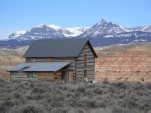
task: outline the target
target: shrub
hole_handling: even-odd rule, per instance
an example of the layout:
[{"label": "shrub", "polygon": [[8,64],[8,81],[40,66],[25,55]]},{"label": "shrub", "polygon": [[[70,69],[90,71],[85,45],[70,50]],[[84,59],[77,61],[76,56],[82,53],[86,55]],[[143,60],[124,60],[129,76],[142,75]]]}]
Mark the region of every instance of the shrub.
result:
[{"label": "shrub", "polygon": [[11,112],[12,113],[46,113],[46,112],[43,108],[42,106],[35,104],[28,104],[26,105],[15,108],[16,109]]},{"label": "shrub", "polygon": [[66,113],[64,112],[73,113],[98,113],[99,111],[102,113],[104,112],[109,113],[113,112],[136,113],[139,111],[142,113],[147,113],[147,111],[151,110],[151,94],[150,96],[151,88],[151,84],[135,83],[97,83],[93,84],[87,83],[59,83],[44,81],[14,81],[6,82],[2,80],[2,85],[0,85],[0,113],[27,113],[25,112],[34,113],[58,113]]}]

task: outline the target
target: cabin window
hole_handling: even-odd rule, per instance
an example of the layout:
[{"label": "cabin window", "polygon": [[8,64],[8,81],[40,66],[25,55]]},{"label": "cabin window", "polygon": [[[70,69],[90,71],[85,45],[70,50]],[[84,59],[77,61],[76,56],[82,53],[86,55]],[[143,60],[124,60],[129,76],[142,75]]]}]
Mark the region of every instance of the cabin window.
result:
[{"label": "cabin window", "polygon": [[84,80],[88,80],[87,75],[87,71],[85,69],[84,71]]}]

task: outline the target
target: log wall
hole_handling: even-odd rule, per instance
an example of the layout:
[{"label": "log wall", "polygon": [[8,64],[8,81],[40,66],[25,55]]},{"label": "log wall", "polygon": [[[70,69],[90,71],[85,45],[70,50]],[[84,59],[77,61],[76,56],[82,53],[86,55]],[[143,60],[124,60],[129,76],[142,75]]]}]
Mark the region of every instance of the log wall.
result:
[{"label": "log wall", "polygon": [[91,50],[89,45],[87,44],[86,44],[80,53],[79,57],[76,59],[76,72],[77,78],[78,80],[82,80],[86,79],[84,78],[84,74],[86,71],[87,79],[87,80],[92,81],[94,80],[95,66],[95,58]]},{"label": "log wall", "polygon": [[36,73],[31,72],[27,73],[23,72],[10,72],[11,77],[10,75],[11,78],[9,79],[14,80],[37,80],[38,79]]},{"label": "log wall", "polygon": [[62,79],[61,76],[61,72],[56,73],[50,72],[38,72],[37,74],[38,80],[48,80],[52,81],[57,80],[58,81]]}]

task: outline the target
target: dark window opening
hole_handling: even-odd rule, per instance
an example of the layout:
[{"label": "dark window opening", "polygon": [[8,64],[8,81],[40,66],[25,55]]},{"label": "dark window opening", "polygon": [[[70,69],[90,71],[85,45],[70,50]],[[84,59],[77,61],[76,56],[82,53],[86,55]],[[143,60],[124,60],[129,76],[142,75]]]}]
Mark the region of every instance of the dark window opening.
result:
[{"label": "dark window opening", "polygon": [[87,71],[85,69],[84,71],[84,80],[88,80],[87,75]]}]

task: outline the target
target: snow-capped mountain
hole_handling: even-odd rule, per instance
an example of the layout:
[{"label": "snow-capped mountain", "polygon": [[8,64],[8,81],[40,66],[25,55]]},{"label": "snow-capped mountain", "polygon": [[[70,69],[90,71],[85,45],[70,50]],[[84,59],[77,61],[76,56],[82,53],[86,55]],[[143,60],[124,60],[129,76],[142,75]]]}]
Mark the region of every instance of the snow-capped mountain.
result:
[{"label": "snow-capped mountain", "polygon": [[27,31],[20,31],[13,33],[9,35],[9,39],[25,40],[34,40],[48,38],[61,38],[68,37],[77,36],[84,32],[87,28],[88,27],[79,28],[81,27],[77,28],[79,27],[75,28],[66,28],[54,25],[51,25],[44,24],[34,27],[31,29]]},{"label": "snow-capped mountain", "polygon": [[117,24],[112,23],[112,22],[107,21],[103,19],[102,20],[93,26],[88,29],[83,33],[79,36],[82,37],[128,37],[134,35],[136,31],[141,31],[141,33],[143,32],[145,33],[141,34],[139,33],[138,37],[140,36],[144,36],[146,32],[151,32],[151,26],[147,25],[149,26],[140,26],[132,28],[127,28]]},{"label": "snow-capped mountain", "polygon": [[[109,38],[112,37],[128,37],[133,35],[135,31],[147,32],[151,32],[151,26],[140,26],[132,28],[127,28],[117,24],[107,21],[103,19],[91,27],[84,27],[66,28],[54,25],[42,24],[32,28],[30,30],[24,31],[18,31],[9,35],[9,39],[26,40],[33,40],[49,38],[56,38],[73,37],[80,37],[85,38],[90,37],[88,38],[101,37]],[[140,33],[139,36],[141,36]]]},{"label": "snow-capped mountain", "polygon": [[144,26],[140,26],[132,28],[129,28],[129,30],[134,31],[138,31],[147,32],[151,32],[151,25],[148,25]]},{"label": "snow-capped mountain", "polygon": [[118,33],[127,32],[127,29],[119,25],[115,24],[111,22],[105,21],[107,20],[102,19],[101,21],[95,24],[95,25],[88,29],[82,34],[81,33],[81,37],[94,37],[98,36],[109,35]]},{"label": "snow-capped mountain", "polygon": [[126,44],[134,42],[151,42],[151,32],[134,31],[133,31],[131,32],[127,32],[119,33],[112,35],[107,35],[100,37],[101,36],[97,37],[89,38],[95,47],[96,46],[103,46],[114,45],[119,44],[117,45],[121,44],[119,45],[124,44]]},{"label": "snow-capped mountain", "polygon": [[9,35],[9,37],[15,39],[25,34],[27,32],[25,31],[16,31],[16,32]]},{"label": "snow-capped mountain", "polygon": [[88,29],[83,33],[79,36],[77,37],[82,38],[89,38],[95,47],[96,46],[104,46],[116,44],[127,44],[133,42],[142,42],[151,41],[151,26],[141,26],[133,28],[129,28],[123,27],[119,25],[115,24],[111,22],[109,22],[103,19],[104,20],[102,20],[93,26]]},{"label": "snow-capped mountain", "polygon": [[13,33],[9,35],[9,40],[7,41],[0,41],[0,47],[7,46],[7,47],[16,46],[26,45],[30,43],[32,39],[33,40],[41,39],[54,38],[89,38],[91,42],[92,42],[94,46],[103,46],[117,44],[127,44],[131,42],[138,42],[151,41],[151,26],[140,26],[132,28],[127,28],[117,24],[116,24],[103,19],[97,23],[91,27],[84,27],[70,28],[66,28],[54,25],[50,25],[46,24],[39,25],[30,29],[31,30],[24,31],[20,31]]}]

